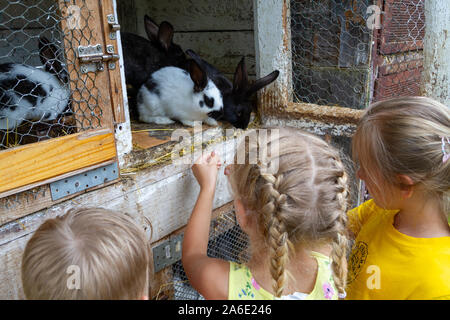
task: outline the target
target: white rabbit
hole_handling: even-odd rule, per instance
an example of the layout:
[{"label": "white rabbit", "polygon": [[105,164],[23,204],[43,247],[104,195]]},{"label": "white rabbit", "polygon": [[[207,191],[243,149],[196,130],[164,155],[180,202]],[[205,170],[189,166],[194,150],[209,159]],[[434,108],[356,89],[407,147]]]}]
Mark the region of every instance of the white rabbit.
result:
[{"label": "white rabbit", "polygon": [[49,121],[54,120],[68,107],[70,91],[67,85],[68,77],[66,72],[60,63],[56,58],[56,47],[51,44],[45,37],[41,37],[39,41],[40,55],[41,60],[45,67],[46,71],[28,65],[10,63],[0,64],[0,129],[13,129],[19,125],[25,120]]},{"label": "white rabbit", "polygon": [[217,121],[211,117],[223,113],[223,103],[222,96],[219,89],[215,85],[207,76],[205,71],[193,60],[189,60],[187,64],[189,72],[176,67],[165,67],[151,74],[150,78],[139,90],[137,98],[137,103],[140,120],[147,123],[170,124],[177,120],[187,126],[194,126],[194,121],[203,121],[212,126],[218,126]]}]

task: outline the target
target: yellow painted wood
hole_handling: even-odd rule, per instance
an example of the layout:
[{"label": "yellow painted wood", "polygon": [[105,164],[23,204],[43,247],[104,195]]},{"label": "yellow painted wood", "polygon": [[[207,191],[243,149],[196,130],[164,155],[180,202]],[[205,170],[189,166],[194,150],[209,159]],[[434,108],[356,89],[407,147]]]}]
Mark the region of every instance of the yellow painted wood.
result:
[{"label": "yellow painted wood", "polygon": [[95,131],[87,132],[56,138],[38,143],[26,145],[16,148],[10,149],[0,152],[0,193],[13,189],[41,181],[72,171],[87,167],[116,157],[116,152],[114,136],[109,130],[102,129]]}]

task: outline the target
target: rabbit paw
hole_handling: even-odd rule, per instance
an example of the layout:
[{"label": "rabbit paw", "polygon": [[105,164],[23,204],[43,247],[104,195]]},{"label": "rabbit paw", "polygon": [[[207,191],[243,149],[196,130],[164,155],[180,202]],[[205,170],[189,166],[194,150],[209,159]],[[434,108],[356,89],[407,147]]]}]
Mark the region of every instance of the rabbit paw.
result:
[{"label": "rabbit paw", "polygon": [[194,121],[186,120],[181,120],[182,124],[186,126],[194,127],[195,123]]},{"label": "rabbit paw", "polygon": [[218,126],[218,122],[214,119],[209,117],[205,120],[205,123],[209,125],[210,126]]}]

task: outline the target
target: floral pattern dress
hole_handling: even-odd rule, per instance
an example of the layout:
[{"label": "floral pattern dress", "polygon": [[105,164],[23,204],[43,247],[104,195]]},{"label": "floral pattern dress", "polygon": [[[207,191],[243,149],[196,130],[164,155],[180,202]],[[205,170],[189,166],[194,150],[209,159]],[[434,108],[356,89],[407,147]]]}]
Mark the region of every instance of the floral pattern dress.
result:
[{"label": "floral pattern dress", "polygon": [[[271,300],[276,299],[272,294],[261,287],[253,277],[248,267],[243,264],[239,264],[234,262],[230,262],[229,283],[229,289],[228,300]],[[338,299],[337,290],[332,276],[331,263],[330,258],[320,253],[312,251],[310,255],[317,259],[318,267],[318,271],[314,287],[311,293],[307,294],[298,292],[284,296],[278,299],[289,300],[334,300]]]}]

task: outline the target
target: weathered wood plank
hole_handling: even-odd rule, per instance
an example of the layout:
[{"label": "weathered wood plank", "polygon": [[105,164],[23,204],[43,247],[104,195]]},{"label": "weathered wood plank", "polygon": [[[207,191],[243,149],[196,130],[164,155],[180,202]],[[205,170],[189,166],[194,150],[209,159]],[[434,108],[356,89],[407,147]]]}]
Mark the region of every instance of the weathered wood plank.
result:
[{"label": "weathered wood plank", "polygon": [[204,59],[214,66],[219,70],[224,73],[234,74],[236,68],[242,56],[246,56],[246,64],[247,70],[250,75],[255,75],[255,55],[254,36],[252,31],[238,31],[236,32],[201,32],[175,33],[174,38],[174,42],[178,44],[185,50],[192,49]]},{"label": "weathered wood plank", "polygon": [[57,138],[6,150],[0,153],[0,193],[41,181],[72,171],[112,159],[116,156],[116,152],[114,140],[114,135],[107,129],[103,129],[98,131],[84,132],[72,135]]},{"label": "weathered wood plank", "polygon": [[21,299],[25,298],[22,287],[21,274],[21,267],[22,255],[27,242],[32,235],[28,235],[26,236],[4,245],[0,246],[0,299],[4,300]]},{"label": "weathered wood plank", "polygon": [[253,30],[253,7],[252,0],[217,0],[213,1],[207,0],[190,0],[186,1],[172,0],[161,1],[159,0],[135,1],[137,15],[139,33],[145,34],[143,24],[144,14],[148,14],[154,20],[159,23],[165,20],[170,22],[174,27],[176,31],[197,31],[202,30],[207,31],[222,30]]},{"label": "weathered wood plank", "polygon": [[[170,164],[159,168],[142,170],[130,175],[124,176],[120,182],[83,194],[77,197],[52,206],[6,224],[0,227],[0,245],[24,236],[32,232],[46,219],[60,214],[73,207],[92,204],[129,213],[134,216],[143,216],[151,221],[153,232],[152,241],[156,241],[185,225],[193,208],[199,188],[190,169],[191,164]],[[216,196],[214,202],[214,207],[218,207],[232,200],[227,179],[222,173],[218,179]],[[235,144],[234,139],[215,145],[217,153],[230,162],[234,154]]]}]

